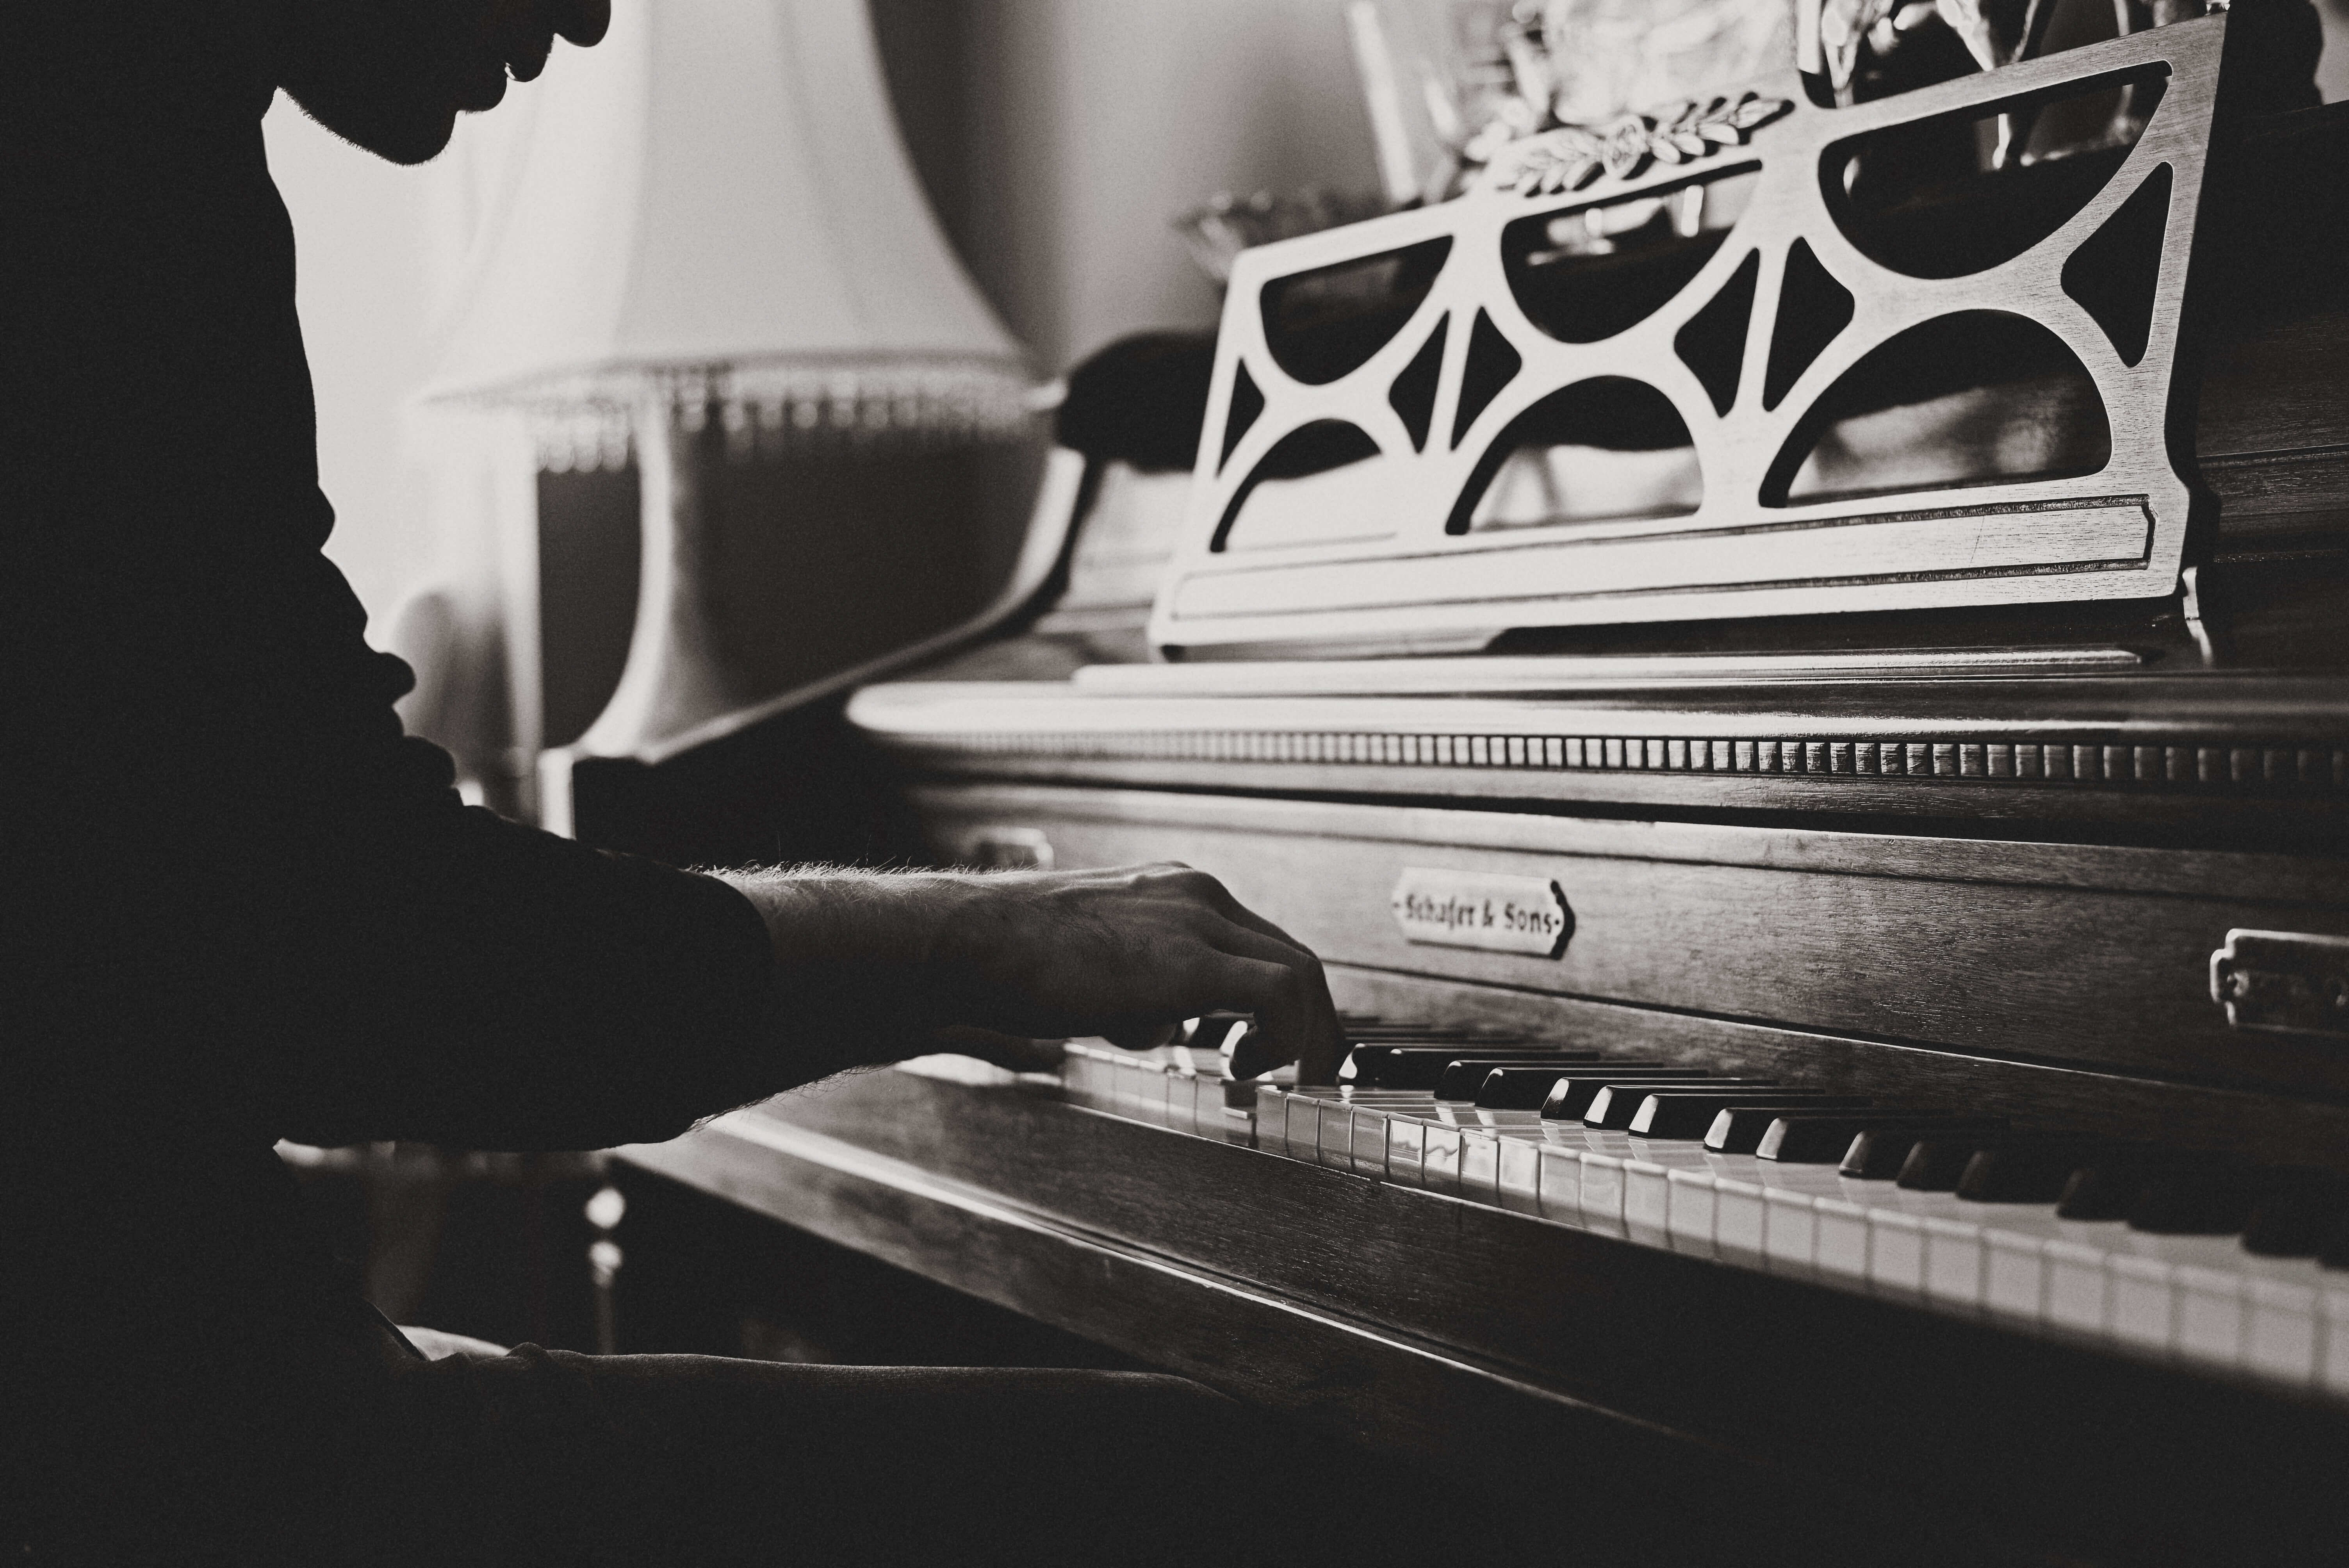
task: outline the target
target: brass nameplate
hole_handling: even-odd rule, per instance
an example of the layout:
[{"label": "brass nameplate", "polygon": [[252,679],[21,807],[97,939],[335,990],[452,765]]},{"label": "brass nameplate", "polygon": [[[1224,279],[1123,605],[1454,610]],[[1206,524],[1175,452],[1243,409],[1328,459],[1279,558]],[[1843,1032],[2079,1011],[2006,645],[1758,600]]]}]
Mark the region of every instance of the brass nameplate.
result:
[{"label": "brass nameplate", "polygon": [[1537,878],[1405,867],[1397,880],[1391,900],[1392,913],[1405,940],[1414,944],[1465,947],[1554,958],[1562,954],[1574,928],[1574,916],[1557,882]]}]

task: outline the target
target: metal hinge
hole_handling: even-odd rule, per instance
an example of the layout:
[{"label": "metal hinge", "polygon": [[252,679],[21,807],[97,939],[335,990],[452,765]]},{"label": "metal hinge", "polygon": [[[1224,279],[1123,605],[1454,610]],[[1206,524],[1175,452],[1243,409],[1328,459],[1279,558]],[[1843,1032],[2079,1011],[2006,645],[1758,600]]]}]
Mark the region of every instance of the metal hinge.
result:
[{"label": "metal hinge", "polygon": [[2210,958],[2211,998],[2225,1007],[2229,1025],[2240,1028],[2311,1034],[2349,1039],[2349,938],[2235,928]]}]

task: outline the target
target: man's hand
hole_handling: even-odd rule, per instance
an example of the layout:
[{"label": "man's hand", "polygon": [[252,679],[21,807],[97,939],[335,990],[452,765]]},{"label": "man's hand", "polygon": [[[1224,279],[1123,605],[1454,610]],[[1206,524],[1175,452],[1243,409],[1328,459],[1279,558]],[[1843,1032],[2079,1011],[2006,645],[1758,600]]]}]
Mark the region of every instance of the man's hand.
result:
[{"label": "man's hand", "polygon": [[1000,873],[967,879],[939,925],[927,963],[942,1002],[960,1023],[1018,1037],[1099,1035],[1137,1050],[1165,1042],[1179,1020],[1218,1008],[1256,1014],[1263,1059],[1238,1065],[1256,1073],[1295,1059],[1305,1082],[1332,1082],[1343,1048],[1320,962],[1301,943],[1241,904],[1211,875],[1171,862],[1100,872]]},{"label": "man's hand", "polygon": [[[1098,1034],[1133,1049],[1164,1043],[1180,1020],[1218,1008],[1253,1013],[1259,1022],[1256,1049],[1235,1068],[1250,1075],[1295,1059],[1302,1082],[1332,1082],[1344,1048],[1319,959],[1295,939],[1243,906],[1214,877],[1175,863],[1094,872],[871,875],[796,872],[729,874],[765,917],[786,975],[843,975],[875,995],[874,1012],[916,1019],[923,1042],[1024,1068],[1045,1064],[1030,1039]],[[875,1059],[895,1042],[874,1041]]]}]

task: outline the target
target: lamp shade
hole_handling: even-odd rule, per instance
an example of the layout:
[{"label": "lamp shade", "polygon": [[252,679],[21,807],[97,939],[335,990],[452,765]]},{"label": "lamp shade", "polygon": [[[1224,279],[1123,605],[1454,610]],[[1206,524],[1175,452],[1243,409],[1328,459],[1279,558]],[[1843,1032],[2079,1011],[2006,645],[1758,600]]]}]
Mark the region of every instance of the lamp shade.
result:
[{"label": "lamp shade", "polygon": [[639,409],[651,386],[706,387],[713,396],[831,422],[845,385],[866,423],[1016,420],[1024,359],[965,273],[927,207],[895,126],[865,7],[854,0],[621,0],[600,46],[558,57],[528,99],[533,120],[427,396],[524,405],[549,414],[591,407]]},{"label": "lamp shade", "polygon": [[[423,397],[523,409],[537,430],[542,467],[613,466],[633,452],[641,490],[639,592],[625,667],[605,708],[576,741],[541,758],[543,820],[564,825],[569,761],[579,757],[655,758],[761,712],[773,695],[728,643],[719,603],[741,597],[727,566],[729,539],[781,522],[726,501],[729,463],[809,441],[964,441],[1026,431],[1026,359],[971,284],[933,218],[900,139],[863,0],[616,0],[607,36],[594,49],[562,54],[518,106],[530,117],[458,287],[444,356]],[[822,524],[854,529],[854,512],[824,517]]]}]

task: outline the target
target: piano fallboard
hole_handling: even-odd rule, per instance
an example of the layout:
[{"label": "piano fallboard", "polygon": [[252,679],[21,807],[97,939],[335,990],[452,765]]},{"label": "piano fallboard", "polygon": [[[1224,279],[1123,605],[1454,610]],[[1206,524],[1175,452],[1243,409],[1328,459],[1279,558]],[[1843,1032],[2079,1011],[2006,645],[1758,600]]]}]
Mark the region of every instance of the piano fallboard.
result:
[{"label": "piano fallboard", "polygon": [[[2210,995],[2210,956],[2238,927],[2349,935],[2349,861],[2314,856],[1880,833],[1740,822],[1695,822],[1175,792],[960,782],[920,785],[910,795],[939,863],[991,864],[1011,851],[1069,868],[1173,860],[1198,866],[1330,962],[1381,975],[1476,983],[1475,1017],[1618,1052],[1625,1041],[1873,1091],[1940,1088],[2127,1135],[2161,1128],[2271,1159],[2333,1165],[2349,1150],[2349,1114],[2329,1098],[2349,1094],[2349,1057],[2336,1038],[2237,1029]],[[1493,951],[1409,940],[1392,906],[1404,874],[1433,870],[1554,883],[1572,911],[1573,931],[1557,954]],[[1378,1007],[1387,1016],[1429,1017],[1424,1009]]]}]

